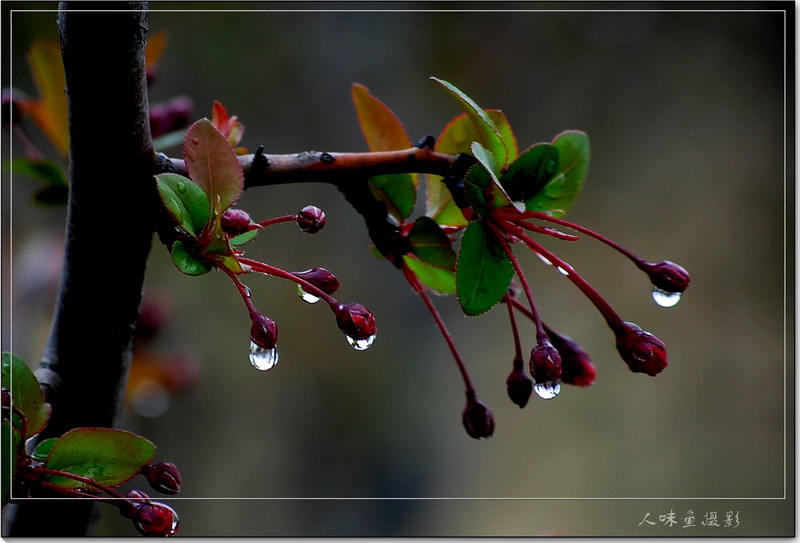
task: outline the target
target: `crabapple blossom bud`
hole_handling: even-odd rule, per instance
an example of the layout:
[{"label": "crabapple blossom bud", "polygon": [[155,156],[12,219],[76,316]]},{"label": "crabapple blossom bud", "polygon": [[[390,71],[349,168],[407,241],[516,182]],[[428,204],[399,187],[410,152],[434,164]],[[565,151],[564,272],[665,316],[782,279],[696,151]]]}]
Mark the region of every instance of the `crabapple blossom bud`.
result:
[{"label": "crabapple blossom bud", "polygon": [[324,226],[326,222],[326,217],[324,212],[315,206],[306,206],[298,212],[297,218],[297,222],[299,226],[304,232],[312,234],[320,231]]},{"label": "crabapple blossom bud", "polygon": [[551,341],[558,351],[561,358],[562,366],[561,378],[562,382],[578,386],[588,386],[593,383],[596,375],[595,367],[591,362],[588,353],[576,342],[570,338],[548,329],[547,333]]},{"label": "crabapple blossom bud", "polygon": [[561,358],[557,349],[548,340],[541,340],[534,348],[531,352],[530,363],[530,373],[536,383],[549,383],[558,381],[561,376]]},{"label": "crabapple blossom bud", "polygon": [[646,263],[644,269],[648,274],[654,286],[663,291],[671,293],[681,293],[690,285],[690,275],[684,268],[677,264],[670,261],[662,261],[657,263]]},{"label": "crabapple blossom bud", "polygon": [[188,126],[193,115],[194,105],[191,99],[186,96],[179,96],[169,101],[156,104],[151,106],[149,115],[152,137],[155,138],[173,131],[179,130]]},{"label": "crabapple blossom bud", "polygon": [[182,482],[180,473],[175,464],[168,462],[161,462],[146,466],[143,472],[149,483],[152,488],[164,494],[177,494],[180,490],[181,482]]},{"label": "crabapple blossom bud", "polygon": [[149,536],[160,536],[165,537],[174,535],[177,531],[179,521],[177,513],[169,506],[160,502],[148,502],[135,507],[131,517],[135,527],[142,535]]},{"label": "crabapple blossom bud", "polygon": [[641,372],[653,376],[661,372],[667,365],[667,356],[665,344],[655,336],[643,330],[635,324],[626,321],[615,331],[617,339],[616,344],[618,352],[633,372]]},{"label": "crabapple blossom bud", "polygon": [[293,275],[306,281],[313,285],[322,291],[329,295],[333,294],[338,288],[340,284],[337,278],[328,270],[322,267],[317,267],[301,272],[294,272]]},{"label": "crabapple blossom bud", "polygon": [[355,303],[349,304],[340,304],[335,310],[336,318],[338,327],[350,338],[355,341],[365,341],[369,340],[375,336],[377,329],[375,318],[369,310],[361,304]]},{"label": "crabapple blossom bud", "polygon": [[467,404],[462,414],[462,421],[466,431],[470,437],[475,439],[488,438],[492,436],[494,429],[494,420],[491,410],[484,404],[477,400],[475,393],[471,390],[467,392]]},{"label": "crabapple blossom bud", "polygon": [[278,332],[276,323],[271,319],[263,315],[260,315],[252,321],[250,333],[252,342],[261,348],[269,350],[274,348],[277,342]]},{"label": "crabapple blossom bud", "polygon": [[151,501],[149,495],[139,490],[131,490],[123,495],[130,501],[124,502],[120,505],[120,514],[127,519],[131,519],[136,510],[140,505]]},{"label": "crabapple blossom bud", "polygon": [[512,401],[521,408],[526,406],[532,393],[533,387],[533,382],[529,376],[521,369],[515,369],[508,375],[506,383],[508,395]]},{"label": "crabapple blossom bud", "polygon": [[235,236],[248,231],[251,223],[251,216],[244,210],[231,208],[224,212],[221,219],[221,225],[223,230],[230,235]]}]

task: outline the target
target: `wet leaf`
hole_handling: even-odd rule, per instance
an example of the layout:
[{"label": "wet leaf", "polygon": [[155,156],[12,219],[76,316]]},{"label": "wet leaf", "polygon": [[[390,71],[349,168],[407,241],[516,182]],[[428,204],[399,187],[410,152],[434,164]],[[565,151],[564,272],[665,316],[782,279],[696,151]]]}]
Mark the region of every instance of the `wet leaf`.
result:
[{"label": "wet leaf", "polygon": [[428,217],[422,216],[415,221],[409,234],[408,239],[411,245],[411,251],[423,262],[435,267],[447,270],[454,270],[456,258],[450,239],[434,221]]},{"label": "wet leaf", "polygon": [[473,142],[471,146],[473,154],[490,176],[492,184],[491,191],[491,202],[488,202],[494,207],[501,207],[512,203],[502,186],[498,178],[500,169],[493,156],[478,142]]},{"label": "wet leaf", "polygon": [[2,383],[11,391],[13,404],[24,414],[27,425],[27,435],[22,436],[26,439],[39,433],[44,429],[50,416],[51,408],[50,404],[46,403],[38,382],[33,373],[21,359],[9,353],[2,353]]},{"label": "wet leaf", "polygon": [[563,216],[570,209],[581,192],[588,170],[590,155],[590,147],[588,137],[585,133],[578,131],[565,131],[556,137],[551,143],[552,147],[557,151],[557,164],[554,174],[541,189],[533,196],[525,201],[527,210],[548,212],[557,217]]},{"label": "wet leaf", "polygon": [[527,201],[537,194],[552,178],[558,165],[558,150],[548,143],[538,143],[523,152],[515,161],[511,163],[501,179],[501,183],[513,201]]},{"label": "wet leaf", "polygon": [[162,201],[178,225],[184,230],[194,236],[198,236],[208,222],[210,215],[210,208],[208,198],[201,188],[189,179],[181,175],[172,173],[164,173],[156,175],[158,191]]},{"label": "wet leaf", "polygon": [[412,271],[421,282],[433,290],[442,294],[452,294],[456,292],[455,271],[437,267],[421,261],[416,258],[409,255],[403,255],[403,261],[407,268]]},{"label": "wet leaf", "polygon": [[432,77],[432,79],[444,87],[458,102],[464,110],[472,123],[478,136],[477,139],[484,147],[490,151],[501,168],[505,167],[509,158],[508,148],[502,137],[498,128],[488,114],[481,108],[468,96],[459,89],[447,81]]},{"label": "wet leaf", "polygon": [[[89,478],[106,486],[115,487],[133,478],[154,458],[156,450],[155,445],[144,438],[132,433],[121,430],[102,428],[78,428],[65,433],[53,445],[45,463],[45,467]],[[56,476],[47,476],[49,482],[68,488],[74,488],[87,486],[74,480]]]},{"label": "wet leaf", "polygon": [[[365,86],[355,83],[352,87],[352,97],[361,129],[369,148],[373,152],[399,150],[412,147],[412,143],[402,123],[390,108],[371,94]],[[418,185],[418,174],[399,173],[372,177],[370,183],[377,198],[386,202],[389,212],[401,223],[410,216],[414,209],[416,201],[416,192]]]},{"label": "wet leaf", "polygon": [[491,309],[501,300],[508,290],[514,271],[512,263],[492,234],[480,220],[467,225],[461,240],[456,271],[457,297],[465,314],[472,316],[480,315]]},{"label": "wet leaf", "polygon": [[208,119],[202,119],[189,126],[184,141],[184,155],[189,176],[205,193],[208,198],[209,202],[214,202],[219,196],[222,211],[226,210],[238,200],[244,188],[244,175],[235,152],[224,136],[216,129]]},{"label": "wet leaf", "polygon": [[38,444],[34,450],[31,455],[34,460],[40,462],[44,462],[48,457],[53,446],[59,438],[50,438],[42,441]]},{"label": "wet leaf", "polygon": [[171,250],[171,255],[173,262],[180,271],[188,275],[202,275],[211,271],[211,266],[207,262],[192,255],[186,245],[181,240],[176,240],[173,244]]}]

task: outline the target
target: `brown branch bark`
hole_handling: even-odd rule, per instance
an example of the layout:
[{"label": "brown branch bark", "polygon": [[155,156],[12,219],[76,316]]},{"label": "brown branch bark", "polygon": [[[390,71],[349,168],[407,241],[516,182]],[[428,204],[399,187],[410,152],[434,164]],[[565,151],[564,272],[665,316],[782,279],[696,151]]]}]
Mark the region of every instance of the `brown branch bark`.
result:
[{"label": "brown branch bark", "polygon": [[[144,56],[146,24],[146,3],[123,3],[65,2],[60,5],[58,20],[67,89],[70,143],[70,186],[63,267],[56,308],[47,347],[37,375],[53,408],[53,416],[41,438],[56,436],[80,426],[110,427],[118,420],[131,353],[132,330],[138,312],[146,262],[155,225],[155,189],[152,177],[157,162],[150,138]],[[94,505],[90,500],[24,500],[10,514],[4,530],[8,536],[84,536],[90,532]],[[115,172],[111,175],[98,165],[97,157],[114,157]]]}]

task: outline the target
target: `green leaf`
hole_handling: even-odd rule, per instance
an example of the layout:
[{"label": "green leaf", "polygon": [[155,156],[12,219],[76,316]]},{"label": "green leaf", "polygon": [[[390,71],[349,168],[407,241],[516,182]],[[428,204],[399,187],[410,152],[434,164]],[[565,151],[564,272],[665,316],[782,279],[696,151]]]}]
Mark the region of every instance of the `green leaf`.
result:
[{"label": "green leaf", "polygon": [[167,150],[180,145],[184,142],[185,136],[185,130],[177,130],[175,131],[169,132],[158,137],[153,140],[153,148],[158,152],[164,152]]},{"label": "green leaf", "polygon": [[50,438],[42,441],[38,444],[34,450],[31,455],[34,460],[40,462],[45,462],[50,453],[53,446],[58,440],[60,438]]},{"label": "green leaf", "polygon": [[232,246],[241,245],[245,244],[255,238],[259,231],[256,229],[238,235],[230,239],[229,241]]},{"label": "green leaf", "polygon": [[[456,206],[449,191],[442,181],[442,177],[428,174],[426,183],[427,187],[426,196],[426,215],[432,218],[439,224],[455,226],[462,226],[468,224],[460,209]],[[445,127],[437,139],[435,150],[441,153],[455,155],[461,153],[472,153],[471,144],[479,139],[476,130],[469,117],[464,113],[451,120]],[[509,159],[516,158],[518,151],[516,139],[506,118],[502,111],[487,109],[484,111],[496,125],[508,147]]]},{"label": "green leaf", "polygon": [[17,470],[16,453],[19,449],[21,437],[16,428],[13,428],[11,422],[6,419],[2,420],[2,437],[0,445],[3,449],[0,453],[2,457],[2,506],[9,502],[11,495],[11,488],[15,478]]},{"label": "green leaf", "polygon": [[411,251],[423,262],[435,267],[447,270],[455,270],[456,256],[449,238],[436,223],[436,222],[428,217],[422,216],[415,221],[409,234],[408,239],[411,245]]},{"label": "green leaf", "polygon": [[215,202],[219,196],[222,211],[226,210],[238,200],[244,190],[244,174],[234,150],[228,141],[213,125],[208,119],[202,119],[189,126],[184,141],[184,155],[189,176],[205,193],[209,202]]},{"label": "green leaf", "polygon": [[44,183],[45,185],[34,194],[34,201],[40,204],[49,206],[62,205],[67,202],[69,190],[68,185],[60,165],[52,161],[42,160],[35,160],[20,158],[5,163],[4,167],[8,169],[14,174],[18,174]]},{"label": "green leaf", "polygon": [[501,178],[501,183],[513,201],[527,201],[539,192],[552,178],[558,165],[558,150],[548,143],[539,143],[529,148],[513,162],[509,166],[506,172]]},{"label": "green leaf", "polygon": [[412,271],[421,282],[430,288],[442,294],[452,294],[456,292],[455,271],[436,267],[421,261],[409,255],[403,255],[403,262],[408,269]]},{"label": "green leaf", "polygon": [[500,169],[493,156],[478,142],[473,142],[471,146],[473,154],[481,165],[483,166],[490,176],[492,181],[491,194],[491,205],[494,207],[501,207],[512,203],[509,197],[501,185],[498,177]]},{"label": "green leaf", "polygon": [[209,221],[210,213],[210,207],[208,198],[201,188],[189,179],[181,175],[173,173],[163,173],[155,176],[160,197],[174,219],[181,228],[194,236],[198,235]]},{"label": "green leaf", "polygon": [[578,131],[565,131],[556,137],[551,144],[557,152],[557,166],[551,179],[533,196],[526,201],[526,208],[533,211],[548,212],[557,217],[563,216],[572,206],[579,195],[584,183],[588,170],[590,155],[590,147],[588,137],[585,133]]},{"label": "green leaf", "polygon": [[212,267],[207,262],[192,255],[185,243],[180,240],[176,240],[173,244],[171,250],[171,254],[173,262],[180,271],[188,275],[202,275],[209,272]]},{"label": "green leaf", "polygon": [[501,135],[498,128],[488,114],[481,108],[468,96],[449,82],[433,77],[431,78],[444,87],[457,100],[468,116],[474,127],[477,133],[477,140],[486,148],[491,152],[497,162],[504,168],[507,164],[509,155],[508,148]]},{"label": "green leaf", "polygon": [[475,164],[469,170],[465,178],[464,184],[468,199],[473,210],[480,217],[485,217],[490,208],[490,202],[492,195],[493,180],[487,169],[480,164]]},{"label": "green leaf", "polygon": [[[352,87],[352,97],[361,129],[369,148],[373,152],[398,150],[412,147],[412,143],[402,123],[390,108],[371,94],[365,86],[355,83]],[[418,174],[408,174],[403,173],[378,176],[369,179],[376,198],[386,202],[389,212],[401,223],[410,216],[414,209],[416,201],[416,192],[418,185]]]},{"label": "green leaf", "polygon": [[496,305],[507,292],[514,273],[513,265],[491,232],[480,220],[469,224],[463,234],[457,262],[456,277],[457,297],[465,314],[475,316],[486,312]]},{"label": "green leaf", "polygon": [[[117,429],[97,428],[77,428],[62,435],[53,446],[44,467],[90,478],[99,483],[112,487],[118,486],[136,476],[155,456],[156,448],[153,443],[135,434]],[[80,482],[57,476],[47,476],[48,481],[63,487],[74,488],[86,486]]]},{"label": "green leaf", "polygon": [[10,353],[2,353],[2,380],[5,386],[11,390],[13,404],[24,414],[27,425],[27,435],[22,437],[26,439],[41,432],[45,427],[50,416],[51,408],[50,404],[46,403],[38,382],[35,376],[23,361]]}]

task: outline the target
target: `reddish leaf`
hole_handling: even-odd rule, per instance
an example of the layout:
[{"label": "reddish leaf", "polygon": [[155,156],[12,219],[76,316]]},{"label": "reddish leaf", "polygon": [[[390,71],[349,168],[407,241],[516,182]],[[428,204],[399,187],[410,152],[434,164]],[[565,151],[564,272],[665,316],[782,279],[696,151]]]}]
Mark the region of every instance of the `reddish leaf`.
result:
[{"label": "reddish leaf", "polygon": [[184,140],[184,155],[189,176],[197,185],[201,187],[208,197],[210,202],[215,202],[219,196],[221,211],[225,210],[235,203],[240,197],[244,187],[244,174],[234,151],[228,141],[213,125],[208,119],[201,119],[190,126]]},{"label": "reddish leaf", "polygon": [[237,116],[229,116],[225,107],[219,101],[214,101],[212,108],[212,123],[228,141],[232,146],[236,146],[242,139],[244,131],[244,127],[242,123],[238,121]]}]

